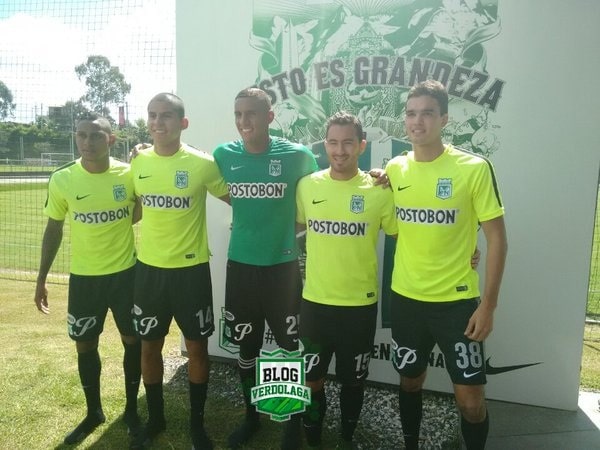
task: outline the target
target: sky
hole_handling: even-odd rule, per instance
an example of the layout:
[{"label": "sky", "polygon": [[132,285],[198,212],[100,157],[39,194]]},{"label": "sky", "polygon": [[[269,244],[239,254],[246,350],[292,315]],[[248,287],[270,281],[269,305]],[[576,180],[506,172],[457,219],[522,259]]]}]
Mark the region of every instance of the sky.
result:
[{"label": "sky", "polygon": [[[34,121],[37,115],[47,115],[49,106],[62,106],[66,101],[79,99],[85,92],[85,82],[78,80],[74,70],[75,66],[86,62],[88,55],[102,55],[108,57],[112,65],[118,67],[132,87],[126,106],[129,121],[145,117],[145,108],[148,101],[154,94],[164,91],[173,92],[176,88],[175,57],[175,0],[3,0],[0,5],[0,81],[4,82],[13,94],[13,101],[16,105],[15,115],[8,120],[28,123]],[[117,119],[116,108],[112,116]]]}]

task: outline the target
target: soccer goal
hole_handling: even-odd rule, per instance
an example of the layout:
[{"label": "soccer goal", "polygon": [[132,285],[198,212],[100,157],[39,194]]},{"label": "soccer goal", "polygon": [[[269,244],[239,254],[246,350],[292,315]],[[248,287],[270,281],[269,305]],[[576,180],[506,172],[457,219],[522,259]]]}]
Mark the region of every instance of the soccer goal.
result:
[{"label": "soccer goal", "polygon": [[55,153],[50,152],[46,153],[41,153],[41,165],[44,167],[53,167],[62,165],[73,160],[73,155],[70,153]]}]

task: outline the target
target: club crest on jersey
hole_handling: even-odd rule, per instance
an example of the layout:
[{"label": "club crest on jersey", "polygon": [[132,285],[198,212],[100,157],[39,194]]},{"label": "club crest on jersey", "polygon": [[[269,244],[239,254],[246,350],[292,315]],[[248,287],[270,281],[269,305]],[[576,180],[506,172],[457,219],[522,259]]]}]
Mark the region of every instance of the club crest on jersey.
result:
[{"label": "club crest on jersey", "polygon": [[119,185],[113,185],[113,196],[115,201],[122,201],[126,200],[127,196],[125,185],[121,184]]},{"label": "club crest on jersey", "polygon": [[175,180],[175,187],[180,188],[178,189],[183,189],[188,187],[188,172],[186,171],[176,171]]},{"label": "club crest on jersey", "polygon": [[281,161],[279,160],[271,160],[269,167],[269,175],[274,176],[279,176],[282,174],[282,170]]},{"label": "club crest on jersey", "polygon": [[351,203],[350,208],[351,212],[356,213],[360,213],[364,212],[364,196],[356,195],[352,195]]},{"label": "club crest on jersey", "polygon": [[440,199],[447,199],[452,197],[452,179],[440,178],[437,185],[436,190],[436,197]]}]

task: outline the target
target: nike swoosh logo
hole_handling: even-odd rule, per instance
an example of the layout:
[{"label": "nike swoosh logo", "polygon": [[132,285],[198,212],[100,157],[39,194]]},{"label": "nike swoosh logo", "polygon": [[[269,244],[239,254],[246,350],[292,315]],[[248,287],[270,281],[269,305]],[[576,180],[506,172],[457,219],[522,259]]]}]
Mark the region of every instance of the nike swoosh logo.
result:
[{"label": "nike swoosh logo", "polygon": [[204,336],[210,333],[212,333],[210,332],[214,330],[209,330],[211,329],[203,331],[200,332],[201,336]]},{"label": "nike swoosh logo", "polygon": [[402,191],[406,189],[411,187],[411,185],[406,186],[400,187],[400,185],[397,189],[397,191]]},{"label": "nike swoosh logo", "polygon": [[81,200],[85,198],[90,196],[92,194],[88,194],[86,195],[81,196],[77,195],[76,198],[76,200]]},{"label": "nike swoosh logo", "polygon": [[493,375],[502,373],[516,370],[532,366],[542,364],[542,362],[533,363],[517,365],[508,366],[494,367],[490,364],[490,357],[486,361],[486,374]]},{"label": "nike swoosh logo", "polygon": [[150,177],[153,175],[141,175],[141,173],[138,177],[138,179],[145,179]]},{"label": "nike swoosh logo", "polygon": [[464,372],[463,374],[464,378],[470,378],[480,373],[482,371],[475,371],[477,372],[470,373]]},{"label": "nike swoosh logo", "polygon": [[243,166],[232,166],[231,165],[230,170],[233,171],[243,168],[245,166],[241,165]]},{"label": "nike swoosh logo", "polygon": [[324,199],[326,200],[314,200],[313,198],[312,203],[314,205],[325,202],[326,201],[328,200]]}]

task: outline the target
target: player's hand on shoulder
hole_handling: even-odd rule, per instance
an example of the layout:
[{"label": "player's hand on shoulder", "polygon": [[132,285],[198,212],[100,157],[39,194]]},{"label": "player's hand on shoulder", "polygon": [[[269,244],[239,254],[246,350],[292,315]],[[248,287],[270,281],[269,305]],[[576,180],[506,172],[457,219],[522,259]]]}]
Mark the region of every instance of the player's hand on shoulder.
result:
[{"label": "player's hand on shoulder", "polygon": [[139,153],[139,152],[152,146],[152,144],[146,143],[142,143],[135,145],[130,151],[128,157],[128,162],[131,162]]},{"label": "player's hand on shoulder", "polygon": [[383,169],[379,168],[374,168],[370,169],[369,173],[375,180],[375,185],[380,185],[384,188],[389,188],[390,184],[389,179],[386,173]]}]

